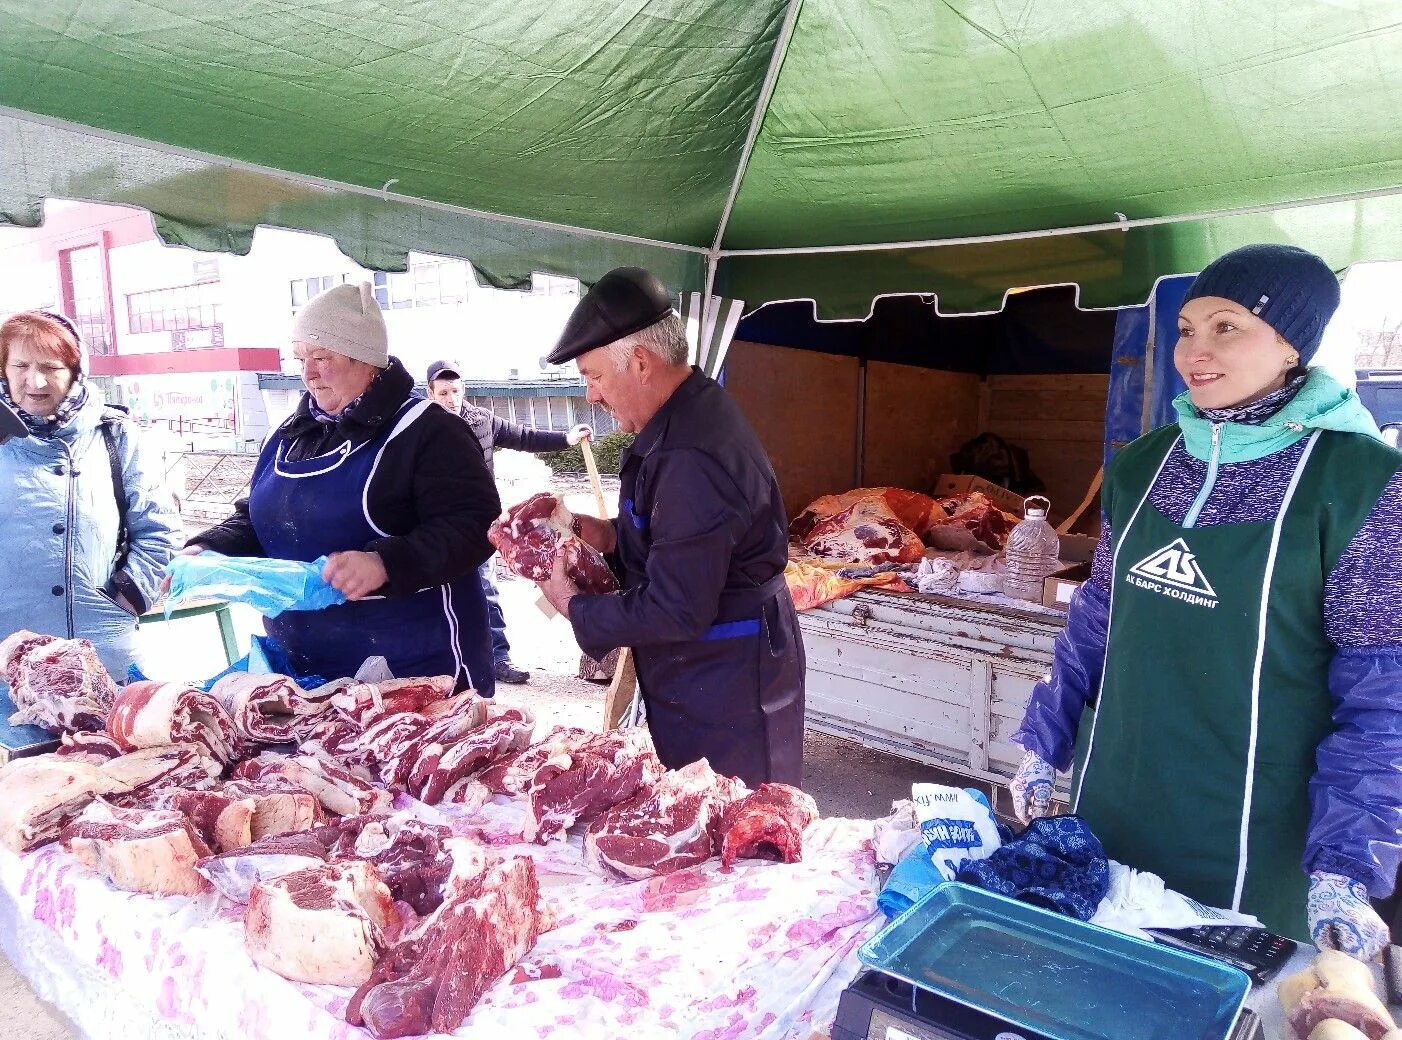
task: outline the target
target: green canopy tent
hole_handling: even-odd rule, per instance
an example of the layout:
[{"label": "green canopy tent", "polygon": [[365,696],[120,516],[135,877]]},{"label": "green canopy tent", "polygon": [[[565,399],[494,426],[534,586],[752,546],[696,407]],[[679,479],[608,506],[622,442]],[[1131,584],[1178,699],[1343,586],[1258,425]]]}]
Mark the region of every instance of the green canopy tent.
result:
[{"label": "green canopy tent", "polygon": [[680,292],[711,291],[750,302],[812,297],[824,317],[862,316],[881,293],[936,293],[942,313],[997,309],[1010,287],[1074,282],[1088,308],[1142,303],[1157,276],[1196,270],[1220,251],[1253,239],[1300,242],[1336,265],[1402,256],[1402,12],[1396,0],[1301,0],[1271,5],[1153,0],[937,0],[483,0],[198,2],[194,0],[0,0],[0,221],[34,225],[49,195],[146,207],[167,242],[244,252],[260,223],[328,233],[354,259],[376,269],[403,270],[409,248],[467,257],[492,284],[519,287],[535,269],[592,280],[619,263],[647,265]]}]

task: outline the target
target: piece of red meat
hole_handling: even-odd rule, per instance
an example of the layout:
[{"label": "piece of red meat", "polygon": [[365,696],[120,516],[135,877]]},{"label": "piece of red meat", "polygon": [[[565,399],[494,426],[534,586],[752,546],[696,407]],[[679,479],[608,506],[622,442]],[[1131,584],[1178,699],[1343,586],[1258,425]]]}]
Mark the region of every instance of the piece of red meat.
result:
[{"label": "piece of red meat", "polygon": [[113,739],[105,731],[82,731],[64,734],[60,746],[54,753],[61,756],[78,756],[97,764],[119,757],[125,753],[122,747]]},{"label": "piece of red meat", "polygon": [[196,688],[182,684],[143,681],[130,684],[117,696],[107,720],[107,732],[119,745],[128,750],[179,743],[201,744],[219,763],[228,764],[236,758],[240,751],[233,721],[225,710],[216,700]]},{"label": "piece of red meat", "polygon": [[117,694],[117,687],[101,662],[91,642],[82,639],[58,640],[21,631],[6,639],[7,675],[11,676],[11,695],[17,709],[10,717],[10,723],[37,725],[56,732],[101,731]]},{"label": "piece of red meat", "polygon": [[252,819],[257,806],[253,798],[235,798],[223,793],[214,791],[179,791],[173,793],[170,800],[172,807],[186,817],[208,847],[216,853],[231,852],[252,844]]},{"label": "piece of red meat", "polygon": [[524,828],[525,837],[542,845],[555,838],[563,839],[567,830],[578,823],[589,823],[604,812],[656,782],[664,772],[646,731],[640,728],[630,728],[596,735],[586,744],[570,752],[564,752],[546,761],[534,774],[527,790],[528,810]]},{"label": "piece of red meat", "polygon": [[86,868],[104,874],[116,887],[129,891],[168,895],[197,893],[207,888],[207,882],[195,869],[197,861],[210,855],[210,851],[186,817],[177,811],[115,808],[99,799],[89,805],[78,819],[63,829],[61,840]]},{"label": "piece of red meat", "polygon": [[759,858],[791,863],[801,860],[803,833],[818,817],[816,802],[804,792],[784,783],[764,783],[754,792],[728,806],[720,818],[718,833],[723,868],[730,869],[737,858]]},{"label": "piece of red meat", "polygon": [[558,497],[548,492],[540,492],[512,507],[489,527],[488,538],[501,554],[506,565],[513,573],[537,582],[546,580],[553,571],[557,553],[564,551],[566,573],[581,591],[587,593],[606,593],[618,590],[618,581],[600,553],[572,533],[573,515]]},{"label": "piece of red meat", "polygon": [[425,804],[439,804],[451,787],[502,758],[528,747],[534,721],[527,720],[522,713],[514,711],[470,731],[451,744],[433,743],[421,748],[407,778],[406,789]]},{"label": "piece of red meat", "polygon": [[712,857],[716,846],[714,829],[725,808],[747,792],[741,780],[717,775],[704,758],[680,769],[666,772],[656,784],[608,810],[589,827],[584,844],[585,863],[604,877],[639,880],[699,864]]},{"label": "piece of red meat", "polygon": [[57,637],[36,633],[26,630],[20,630],[10,635],[0,642],[0,670],[6,682],[12,689],[18,685],[20,680],[20,664],[24,657],[33,649],[60,641]]},{"label": "piece of red meat", "polygon": [[515,754],[505,757],[483,770],[477,779],[493,794],[524,796],[536,772],[550,759],[560,754],[566,754],[589,743],[598,733],[574,727],[559,726],[553,729],[540,741]]},{"label": "piece of red meat", "polygon": [[454,676],[440,676],[394,679],[368,683],[354,683],[337,692],[331,699],[331,704],[346,717],[355,721],[363,728],[383,716],[403,712],[419,712],[452,696],[455,684]]},{"label": "piece of red meat", "polygon": [[234,672],[222,678],[211,687],[209,694],[227,711],[234,723],[240,740],[247,745],[290,743],[298,741],[317,725],[329,706],[327,700],[310,700],[297,683],[286,675]]},{"label": "piece of red meat", "polygon": [[309,793],[314,796],[327,811],[342,816],[388,811],[393,798],[388,792],[325,760],[311,756],[287,757],[266,753],[256,758],[241,762],[233,772],[236,779],[252,781],[281,790]]},{"label": "piece of red meat", "polygon": [[311,832],[314,837],[326,843],[330,861],[357,859],[372,863],[395,900],[407,904],[417,915],[427,915],[441,904],[445,886],[452,871],[453,859],[444,844],[453,836],[448,828],[423,822],[411,817],[369,815],[344,819]]},{"label": "piece of red meat", "polygon": [[413,931],[381,957],[368,981],[358,988],[347,1007],[346,1021],[366,1028],[378,1039],[453,1032],[461,1026],[483,994],[533,947],[544,926],[539,907],[539,887],[533,862],[520,857],[493,865],[471,878],[453,877],[445,902]]},{"label": "piece of red meat", "polygon": [[[930,544],[938,548],[956,550],[981,547],[985,551],[998,552],[1004,548],[1008,535],[1019,519],[998,509],[982,492],[970,492],[936,500],[936,507],[925,531],[920,532]],[[978,545],[972,547],[969,543],[970,539]]]},{"label": "piece of red meat", "polygon": [[802,544],[810,553],[821,558],[867,565],[890,563],[914,563],[923,558],[925,547],[918,534],[903,524],[886,504],[884,498],[862,499],[842,511],[813,522],[802,539]]}]

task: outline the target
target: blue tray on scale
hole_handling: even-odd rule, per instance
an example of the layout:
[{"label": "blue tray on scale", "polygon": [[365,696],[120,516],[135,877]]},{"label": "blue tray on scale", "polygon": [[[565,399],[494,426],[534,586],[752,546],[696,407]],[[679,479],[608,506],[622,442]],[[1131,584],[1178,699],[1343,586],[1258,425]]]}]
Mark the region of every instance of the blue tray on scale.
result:
[{"label": "blue tray on scale", "polygon": [[866,965],[929,992],[1054,1040],[1224,1040],[1230,1035],[1252,985],[1244,972],[1225,964],[1104,929],[964,884],[950,881],[935,888],[860,948],[859,957]]}]

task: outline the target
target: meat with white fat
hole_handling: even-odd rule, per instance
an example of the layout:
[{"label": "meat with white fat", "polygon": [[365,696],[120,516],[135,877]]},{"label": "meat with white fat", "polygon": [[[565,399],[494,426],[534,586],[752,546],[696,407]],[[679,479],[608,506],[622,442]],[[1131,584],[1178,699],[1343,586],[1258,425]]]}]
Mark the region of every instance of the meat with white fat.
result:
[{"label": "meat with white fat", "polygon": [[254,962],[292,981],[357,987],[368,979],[398,920],[391,895],[372,864],[359,861],[315,865],[253,886],[244,916],[246,946]]},{"label": "meat with white fat", "polygon": [[327,812],[342,816],[388,811],[393,799],[390,793],[323,759],[305,755],[289,757],[264,753],[256,758],[242,762],[235,769],[234,778],[255,782],[276,789],[312,794]]},{"label": "meat with white fat", "polygon": [[730,869],[738,858],[758,858],[790,863],[801,861],[804,831],[819,817],[816,802],[804,792],[787,784],[764,783],[754,792],[728,806],[717,824],[723,868]]},{"label": "meat with white fat", "polygon": [[656,784],[608,810],[590,825],[584,840],[585,864],[604,877],[639,880],[699,864],[710,858],[717,849],[713,831],[725,807],[748,792],[740,779],[716,775],[705,758],[677,770],[666,772]]},{"label": "meat with white fat", "polygon": [[17,709],[10,717],[10,723],[37,725],[56,732],[101,731],[117,694],[117,687],[103,665],[91,642],[81,639],[58,639],[19,631],[0,644],[0,659],[5,661],[12,697]]},{"label": "meat with white fat", "polygon": [[195,688],[184,684],[143,681],[129,684],[117,697],[107,721],[107,731],[119,745],[128,750],[180,743],[194,743],[202,745],[211,757],[226,765],[234,761],[239,752],[234,723],[222,706],[210,696]]},{"label": "meat with white fat", "polygon": [[299,742],[315,727],[330,707],[329,700],[316,701],[309,698],[293,679],[283,675],[242,672],[233,672],[217,681],[208,692],[222,706],[233,721],[239,740],[249,746]]},{"label": "meat with white fat", "polygon": [[56,840],[62,827],[77,817],[96,796],[127,789],[126,785],[106,773],[103,768],[76,757],[51,754],[13,760],[0,770],[0,840],[12,851],[19,853]]},{"label": "meat with white fat", "polygon": [[567,830],[578,823],[589,823],[604,812],[656,782],[665,771],[658,760],[647,732],[640,728],[630,728],[596,735],[583,746],[557,754],[537,769],[527,788],[528,809],[524,826],[525,839],[544,844],[553,839],[563,839]]},{"label": "meat with white fat", "polygon": [[197,871],[213,885],[223,897],[240,904],[247,904],[254,886],[325,862],[328,856],[327,847],[310,832],[271,835],[261,838],[242,848],[202,859],[196,866]]},{"label": "meat with white fat", "polygon": [[92,802],[77,820],[62,829],[61,840],[84,866],[107,877],[116,887],[129,891],[165,895],[192,895],[204,890],[208,883],[195,869],[196,863],[211,852],[184,814],[171,810],[120,809],[99,799]]},{"label": "meat with white fat", "polygon": [[544,581],[553,571],[557,554],[564,553],[566,572],[580,590],[586,593],[606,593],[618,590],[618,582],[599,551],[576,536],[572,531],[573,516],[559,497],[542,491],[508,509],[488,530],[488,538],[500,552],[504,563],[513,573],[534,581]]}]

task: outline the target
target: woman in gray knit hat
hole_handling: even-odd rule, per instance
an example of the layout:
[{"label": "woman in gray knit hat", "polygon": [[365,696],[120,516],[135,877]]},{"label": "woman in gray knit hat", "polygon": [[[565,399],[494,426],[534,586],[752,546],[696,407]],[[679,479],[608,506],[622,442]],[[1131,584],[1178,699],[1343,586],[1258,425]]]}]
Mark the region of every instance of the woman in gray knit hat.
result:
[{"label": "woman in gray knit hat", "polygon": [[389,355],[387,329],[370,284],[342,284],[315,296],[295,317],[291,344],[307,389],[293,414],[268,438],[255,468],[248,495],[228,520],[190,540],[186,553],[211,549],[225,554],[311,561],[328,555],[323,577],[347,596],[347,604],[318,611],[289,611],[266,621],[268,635],[284,648],[297,672],[333,679],[354,674],[366,657],[383,656],[396,677],[453,674],[458,690],[469,686],[490,697],[495,683],[485,600],[475,570],[493,552],[485,532],[501,509],[496,488],[471,431],[462,422],[413,392],[413,379],[398,360]]},{"label": "woman in gray knit hat", "polygon": [[1015,740],[1027,753],[1012,786],[1016,811],[1023,820],[1047,814],[1056,771],[1078,764],[1072,799],[1113,859],[1161,875],[1168,885],[1205,903],[1253,914],[1274,931],[1369,960],[1388,942],[1388,929],[1369,903],[1393,891],[1402,849],[1402,544],[1402,456],[1386,445],[1355,394],[1309,364],[1341,296],[1336,276],[1320,258],[1293,246],[1261,245],[1238,249],[1214,261],[1195,280],[1180,311],[1175,365],[1188,389],[1173,402],[1180,420],[1126,446],[1107,470],[1102,501],[1105,520],[1091,578],[1075,595],[1049,678],[1037,686]]}]

